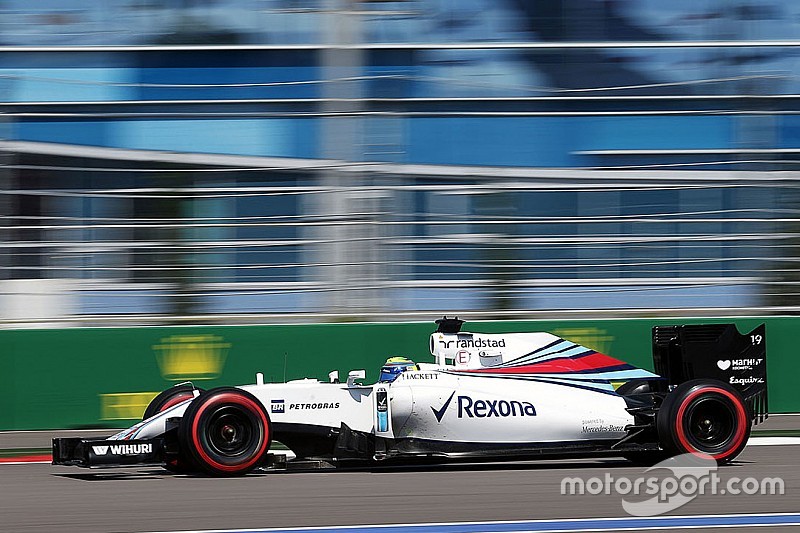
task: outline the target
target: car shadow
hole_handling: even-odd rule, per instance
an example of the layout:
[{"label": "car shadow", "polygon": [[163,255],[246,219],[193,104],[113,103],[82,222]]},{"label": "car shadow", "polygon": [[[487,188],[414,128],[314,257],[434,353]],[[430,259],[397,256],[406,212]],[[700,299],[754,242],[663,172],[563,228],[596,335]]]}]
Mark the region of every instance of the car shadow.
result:
[{"label": "car shadow", "polygon": [[[612,458],[610,459],[571,459],[555,460],[492,462],[452,462],[446,463],[420,462],[413,464],[395,464],[359,466],[325,467],[299,467],[278,470],[264,469],[257,470],[247,475],[249,477],[261,477],[279,475],[340,472],[345,473],[426,473],[524,471],[549,471],[570,470],[587,471],[607,469],[635,469],[639,471],[647,470],[646,466],[638,465],[624,459]],[[120,469],[69,473],[52,473],[53,476],[81,481],[95,482],[129,480],[153,480],[183,478],[218,479],[220,478],[200,473],[180,474],[172,473],[160,468],[149,468],[145,470],[124,470]],[[755,463],[752,461],[735,461],[720,468],[740,468]]]}]

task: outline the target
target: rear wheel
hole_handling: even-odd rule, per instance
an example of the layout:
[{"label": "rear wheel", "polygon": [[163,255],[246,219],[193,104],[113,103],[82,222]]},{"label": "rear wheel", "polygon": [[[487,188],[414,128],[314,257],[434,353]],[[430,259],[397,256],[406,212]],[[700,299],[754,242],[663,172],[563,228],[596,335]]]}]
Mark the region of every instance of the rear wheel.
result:
[{"label": "rear wheel", "polygon": [[751,418],[740,394],[727,384],[715,380],[697,379],[682,384],[666,396],[657,416],[657,428],[662,447],[672,454],[691,453],[709,455],[721,464],[730,462],[744,449],[750,434]]},{"label": "rear wheel", "polygon": [[271,424],[267,413],[257,398],[242,389],[226,387],[211,390],[202,394],[190,404],[182,419],[179,429],[179,440],[181,453],[188,455],[199,468],[209,474],[221,476],[233,476],[246,474],[260,465],[269,448],[271,437]]}]

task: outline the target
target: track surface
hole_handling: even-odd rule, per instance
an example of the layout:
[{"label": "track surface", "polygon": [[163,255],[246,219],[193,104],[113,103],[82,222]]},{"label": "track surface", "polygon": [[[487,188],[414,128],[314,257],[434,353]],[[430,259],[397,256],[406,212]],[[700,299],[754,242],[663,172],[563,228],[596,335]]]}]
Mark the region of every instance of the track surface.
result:
[{"label": "track surface", "polygon": [[[0,530],[18,532],[88,532],[109,531],[130,532],[362,524],[538,519],[625,516],[619,495],[560,495],[561,479],[566,476],[603,477],[607,471],[615,476],[637,477],[645,471],[618,459],[469,466],[465,465],[352,472],[330,472],[258,474],[236,479],[219,479],[169,475],[158,468],[88,470],[39,464],[0,466]],[[700,496],[671,515],[773,512],[797,512],[800,508],[800,446],[749,446],[734,465],[719,469],[721,478],[779,476],[785,480],[786,495]]]}]

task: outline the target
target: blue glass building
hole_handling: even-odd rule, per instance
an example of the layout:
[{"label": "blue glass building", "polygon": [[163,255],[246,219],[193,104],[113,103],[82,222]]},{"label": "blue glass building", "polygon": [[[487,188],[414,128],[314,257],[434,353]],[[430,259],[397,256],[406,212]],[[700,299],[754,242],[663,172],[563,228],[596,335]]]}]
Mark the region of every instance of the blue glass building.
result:
[{"label": "blue glass building", "polygon": [[7,193],[4,270],[8,279],[55,278],[77,282],[76,314],[237,314],[291,312],[359,314],[440,310],[508,311],[602,309],[748,308],[768,305],[773,272],[793,243],[791,176],[800,149],[796,65],[800,42],[800,5],[787,1],[416,0],[400,1],[310,0],[112,0],[102,2],[5,0],[0,6],[0,93],[4,155],[2,178]]}]

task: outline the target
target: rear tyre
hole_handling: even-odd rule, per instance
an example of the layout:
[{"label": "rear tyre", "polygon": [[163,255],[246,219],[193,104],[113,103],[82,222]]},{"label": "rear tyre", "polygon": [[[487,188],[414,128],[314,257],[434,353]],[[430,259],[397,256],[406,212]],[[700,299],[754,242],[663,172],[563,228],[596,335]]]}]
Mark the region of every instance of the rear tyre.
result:
[{"label": "rear tyre", "polygon": [[751,426],[751,417],[742,397],[735,389],[722,382],[709,379],[698,379],[683,383],[667,395],[657,415],[657,430],[662,447],[671,454],[691,453],[709,455],[720,464],[729,463],[743,450],[749,438]]},{"label": "rear tyre", "polygon": [[[189,384],[181,384],[170,388],[163,391],[159,394],[150,402],[145,411],[143,417],[143,421],[177,404],[192,398],[195,387]],[[197,389],[202,393],[204,389]]]},{"label": "rear tyre", "polygon": [[181,454],[187,455],[200,470],[215,476],[233,476],[244,475],[260,465],[269,449],[271,438],[271,423],[268,415],[259,400],[249,393],[241,389],[230,387],[222,387],[205,392],[190,404],[182,419],[178,432]]}]

